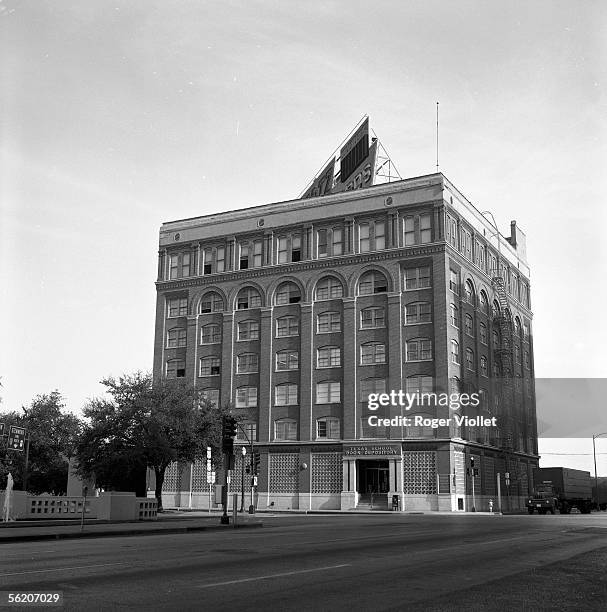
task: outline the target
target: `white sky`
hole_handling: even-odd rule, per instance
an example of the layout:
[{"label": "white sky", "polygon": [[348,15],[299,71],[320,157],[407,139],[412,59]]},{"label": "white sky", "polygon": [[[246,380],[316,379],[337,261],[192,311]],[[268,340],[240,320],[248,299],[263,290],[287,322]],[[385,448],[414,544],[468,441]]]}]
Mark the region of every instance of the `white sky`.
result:
[{"label": "white sky", "polygon": [[441,101],[440,169],[480,209],[492,209],[504,233],[514,218],[527,234],[532,281],[537,377],[605,377],[605,241],[601,233],[605,219],[606,104],[605,85],[607,9],[601,1],[343,1],[188,1],[0,0],[0,271],[2,322],[0,365],[4,409],[17,409],[37,394],[60,389],[72,411],[78,411],[87,397],[101,394],[101,377],[152,367],[158,228],[165,221],[294,198],[365,112],[404,178],[435,171],[435,101]]}]

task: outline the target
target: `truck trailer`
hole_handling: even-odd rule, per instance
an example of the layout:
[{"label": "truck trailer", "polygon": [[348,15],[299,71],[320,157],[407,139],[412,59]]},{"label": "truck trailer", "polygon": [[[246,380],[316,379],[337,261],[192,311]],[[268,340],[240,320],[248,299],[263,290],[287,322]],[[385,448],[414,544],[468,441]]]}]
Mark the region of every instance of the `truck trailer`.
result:
[{"label": "truck trailer", "polygon": [[558,510],[562,514],[569,514],[573,508],[577,508],[581,513],[590,513],[592,506],[592,483],[590,473],[585,471],[559,467],[551,468],[534,468],[533,472],[534,484],[534,495],[527,502],[528,513],[533,514],[536,510],[539,514],[554,513]]}]

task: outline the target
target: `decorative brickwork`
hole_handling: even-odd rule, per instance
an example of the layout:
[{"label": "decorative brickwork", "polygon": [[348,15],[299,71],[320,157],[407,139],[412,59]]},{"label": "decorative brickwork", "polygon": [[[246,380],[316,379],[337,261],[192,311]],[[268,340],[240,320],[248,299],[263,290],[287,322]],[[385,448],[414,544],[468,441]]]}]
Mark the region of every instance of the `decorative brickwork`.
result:
[{"label": "decorative brickwork", "polygon": [[342,490],[342,453],[324,453],[322,454],[311,454],[312,483],[312,493],[340,493]]},{"label": "decorative brickwork", "polygon": [[405,451],[403,454],[403,486],[405,494],[437,494],[436,468],[436,453],[433,451]]},{"label": "decorative brickwork", "polygon": [[162,490],[164,492],[173,492],[181,490],[181,474],[179,469],[179,465],[177,462],[173,462],[166,468],[165,473]]},{"label": "decorative brickwork", "polygon": [[289,493],[294,494],[299,492],[299,455],[296,453],[269,453],[269,492],[274,493]]},{"label": "decorative brickwork", "polygon": [[192,477],[192,492],[209,492],[209,487],[213,487],[207,483],[206,460],[198,460],[193,464]]}]

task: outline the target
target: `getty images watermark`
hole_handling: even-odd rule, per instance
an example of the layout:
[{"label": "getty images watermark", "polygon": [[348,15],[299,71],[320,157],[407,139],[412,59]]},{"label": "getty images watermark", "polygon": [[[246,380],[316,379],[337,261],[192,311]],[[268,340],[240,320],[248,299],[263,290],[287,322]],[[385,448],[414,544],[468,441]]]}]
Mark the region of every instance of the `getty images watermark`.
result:
[{"label": "getty images watermark", "polygon": [[[414,406],[444,406],[456,411],[463,407],[478,407],[480,403],[480,397],[478,393],[421,393],[417,391],[413,393],[409,393],[402,390],[393,390],[388,393],[369,393],[367,406],[370,411],[378,410],[382,406],[402,407],[406,410],[410,410]],[[469,427],[497,427],[496,417],[491,417],[456,415],[446,418],[430,418],[423,415],[406,416],[400,415],[389,418],[382,418],[372,413],[368,418],[368,424],[375,427],[384,426],[419,426],[437,428],[451,425],[452,421],[459,427],[463,425]]]}]

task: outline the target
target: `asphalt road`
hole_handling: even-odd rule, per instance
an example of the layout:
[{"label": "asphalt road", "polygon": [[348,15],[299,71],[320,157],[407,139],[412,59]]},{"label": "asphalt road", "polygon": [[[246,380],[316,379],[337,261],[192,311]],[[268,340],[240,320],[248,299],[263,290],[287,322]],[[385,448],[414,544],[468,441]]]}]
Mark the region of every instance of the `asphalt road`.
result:
[{"label": "asphalt road", "polygon": [[[606,605],[607,513],[595,515],[515,516],[433,515],[398,515],[264,516],[262,529],[44,542],[0,545],[0,591],[64,592],[64,610],[144,609],[149,610],[376,610],[541,609],[529,603],[538,599],[549,609],[604,610]],[[568,608],[567,593],[576,594]]]}]

